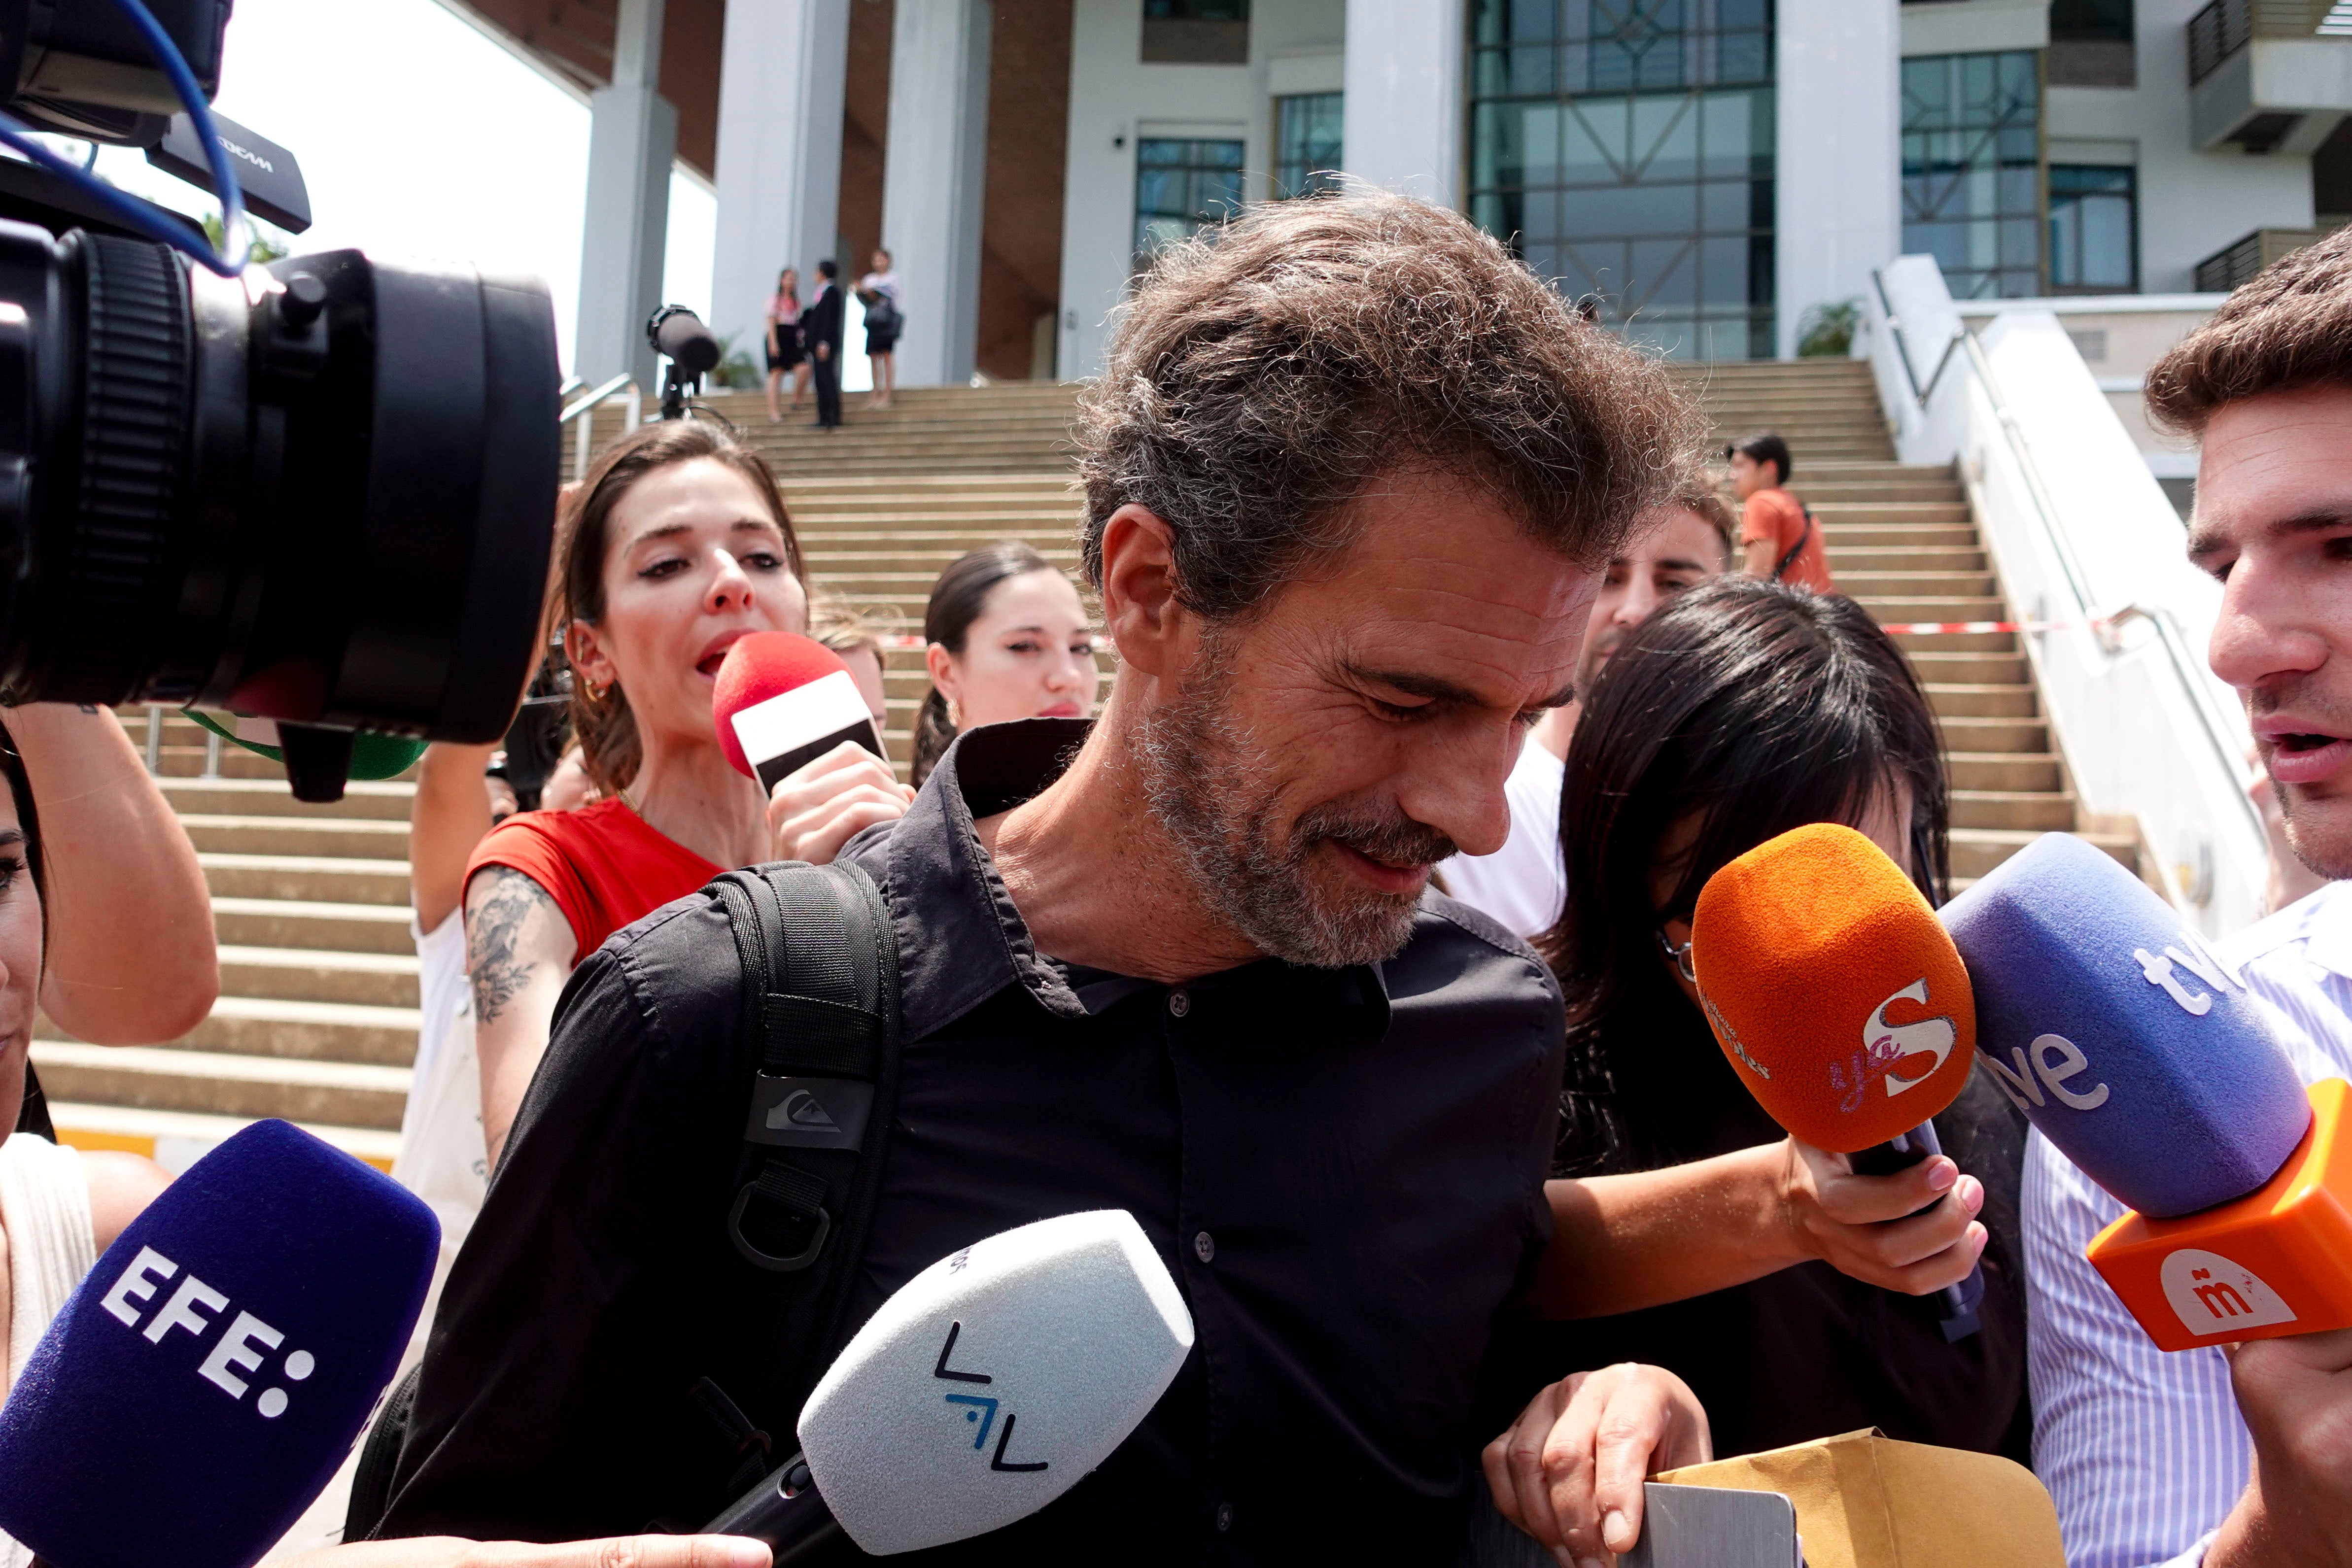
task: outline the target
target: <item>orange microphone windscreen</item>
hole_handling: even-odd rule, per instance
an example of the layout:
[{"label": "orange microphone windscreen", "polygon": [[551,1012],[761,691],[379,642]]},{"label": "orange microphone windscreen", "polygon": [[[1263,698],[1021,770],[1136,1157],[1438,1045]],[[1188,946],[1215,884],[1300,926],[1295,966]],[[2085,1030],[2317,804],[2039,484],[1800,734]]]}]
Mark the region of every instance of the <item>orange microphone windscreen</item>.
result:
[{"label": "orange microphone windscreen", "polygon": [[1975,1009],[1969,979],[1956,947],[1921,894],[1897,866],[1864,834],[1840,824],[1811,824],[1781,834],[1724,865],[1703,888],[1693,919],[1692,957],[1704,1012],[1738,1075],[1777,1123],[1800,1140],[1833,1152],[1852,1153],[1890,1141],[1946,1109],[1967,1083],[1975,1045]]}]

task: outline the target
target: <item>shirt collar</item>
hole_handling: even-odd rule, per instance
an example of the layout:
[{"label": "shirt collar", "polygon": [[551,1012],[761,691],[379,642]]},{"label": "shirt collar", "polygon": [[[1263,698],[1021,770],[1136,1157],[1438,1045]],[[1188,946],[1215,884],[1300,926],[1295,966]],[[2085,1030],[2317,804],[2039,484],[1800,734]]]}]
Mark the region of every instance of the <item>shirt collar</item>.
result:
[{"label": "shirt collar", "polygon": [[[1054,1018],[1076,1020],[1105,1009],[1151,983],[1088,970],[1076,973],[1040,954],[976,832],[975,821],[1007,810],[1039,794],[1068,768],[1092,728],[1090,720],[1041,718],[978,727],[956,738],[887,838],[887,894],[901,953],[903,1024],[908,1039],[919,1039],[950,1024],[1009,985],[1018,984]],[[1381,965],[1316,970],[1267,958],[1192,981],[1185,989],[1240,993],[1267,1022],[1309,1024],[1327,1039],[1335,1028],[1376,1041],[1388,1030],[1390,998]]]},{"label": "shirt collar", "polygon": [[2335,882],[2312,895],[2304,921],[2305,959],[2339,976],[2352,977],[2352,883]]}]

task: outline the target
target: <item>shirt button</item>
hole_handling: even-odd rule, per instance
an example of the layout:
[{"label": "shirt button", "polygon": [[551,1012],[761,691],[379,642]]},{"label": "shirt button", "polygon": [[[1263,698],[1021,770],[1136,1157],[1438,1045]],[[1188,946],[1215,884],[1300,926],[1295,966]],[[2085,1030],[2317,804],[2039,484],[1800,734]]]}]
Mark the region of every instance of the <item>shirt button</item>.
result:
[{"label": "shirt button", "polygon": [[1234,1511],[1230,1503],[1221,1503],[1217,1509],[1215,1516],[1215,1527],[1219,1532],[1225,1532],[1230,1531],[1233,1522]]},{"label": "shirt button", "polygon": [[1193,1239],[1193,1249],[1198,1259],[1204,1264],[1213,1261],[1215,1251],[1215,1245],[1210,1233],[1205,1230],[1198,1231]]},{"label": "shirt button", "polygon": [[1169,1012],[1174,1017],[1180,1019],[1186,1017],[1189,1012],[1190,1001],[1188,993],[1181,989],[1171,991],[1167,1003]]}]

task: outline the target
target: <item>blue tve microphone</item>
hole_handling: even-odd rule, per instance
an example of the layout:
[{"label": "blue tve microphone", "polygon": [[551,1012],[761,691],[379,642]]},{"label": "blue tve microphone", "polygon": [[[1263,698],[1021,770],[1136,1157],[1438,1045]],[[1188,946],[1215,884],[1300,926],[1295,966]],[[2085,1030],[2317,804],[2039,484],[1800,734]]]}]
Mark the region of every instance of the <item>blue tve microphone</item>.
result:
[{"label": "blue tve microphone", "polygon": [[424,1300],[438,1247],[438,1225],[426,1206],[373,1168],[283,1122],[263,1121],[240,1131],[179,1177],[104,1253],[42,1339],[0,1416],[0,1528],[56,1568],[248,1568],[285,1533],[339,1468],[394,1371]]},{"label": "blue tve microphone", "polygon": [[1971,977],[1980,1054],[1994,1078],[2044,1136],[2099,1186],[2143,1216],[2180,1217],[2238,1198],[2267,1183],[2303,1140],[2313,1115],[2303,1084],[2241,977],[2159,897],[2108,855],[2071,834],[2043,835],[1957,897],[1940,913]]}]

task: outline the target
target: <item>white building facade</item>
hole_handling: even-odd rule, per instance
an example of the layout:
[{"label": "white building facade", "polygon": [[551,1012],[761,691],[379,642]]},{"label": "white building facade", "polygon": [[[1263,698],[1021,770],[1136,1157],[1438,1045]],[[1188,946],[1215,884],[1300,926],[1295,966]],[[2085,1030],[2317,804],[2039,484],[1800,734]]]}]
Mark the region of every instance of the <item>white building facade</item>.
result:
[{"label": "white building facade", "polygon": [[1461,209],[1611,324],[1679,358],[1765,358],[1794,354],[1810,310],[1863,298],[1874,270],[1905,252],[1936,256],[1956,297],[1991,298],[2212,291],[2352,213],[2352,37],[2336,34],[2324,0],[730,0],[716,138],[719,215],[714,327],[756,332],[777,269],[835,256],[854,277],[875,243],[889,246],[905,291],[900,384],[1089,374],[1100,365],[1109,317],[1152,249],[1262,201],[1311,195],[1343,174]]}]

